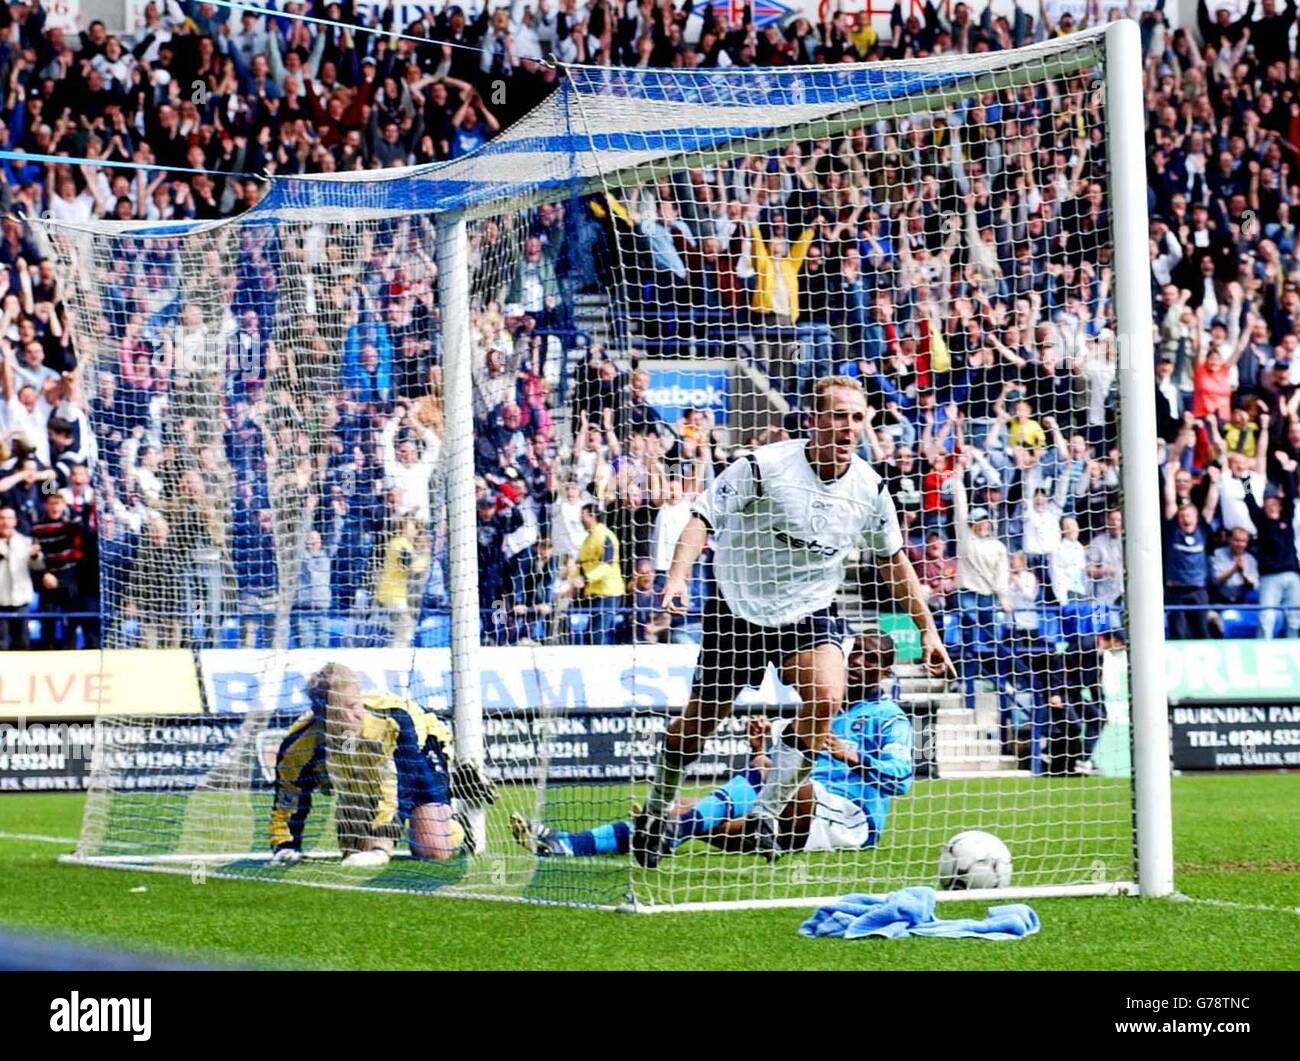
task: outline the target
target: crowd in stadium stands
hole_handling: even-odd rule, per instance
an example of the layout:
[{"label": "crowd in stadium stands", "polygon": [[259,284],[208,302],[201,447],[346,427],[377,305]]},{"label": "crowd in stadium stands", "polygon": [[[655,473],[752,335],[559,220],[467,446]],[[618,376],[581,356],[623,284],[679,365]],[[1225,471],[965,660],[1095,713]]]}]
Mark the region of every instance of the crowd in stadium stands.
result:
[{"label": "crowd in stadium stands", "polygon": [[[692,5],[562,0],[468,13],[453,5],[428,23],[349,30],[197,2],[164,0],[127,34],[49,29],[39,2],[0,9],[0,148],[33,156],[1,158],[0,373],[0,647],[124,644],[172,645],[236,643],[444,643],[451,572],[435,489],[443,449],[437,285],[415,221],[400,231],[426,266],[394,271],[398,237],[374,242],[364,268],[321,280],[313,326],[282,342],[290,259],[249,235],[222,289],[224,321],[185,301],[163,262],[115,260],[91,394],[71,341],[70,308],[42,237],[15,217],[215,220],[248,209],[262,193],[260,175],[325,173],[460,158],[509,125],[556,84],[556,66],[531,59],[679,68],[852,62],[1004,49],[1080,29],[1070,16],[896,10],[887,34],[851,13],[764,27],[705,5],[700,36],[687,32]],[[759,437],[740,438],[699,409],[672,423],[646,399],[651,377],[598,340],[586,341],[575,379],[562,363],[578,345],[573,296],[624,285],[627,330],[648,353],[746,356],[796,408],[815,377],[834,371],[861,380],[873,409],[863,453],[889,482],[920,577],[958,655],[970,696],[979,677],[1007,682],[1043,644],[1081,654],[1068,674],[1097,677],[1095,650],[1116,638],[1124,594],[1110,240],[1102,100],[1082,78],[1060,90],[1039,84],[920,115],[481,224],[471,238],[479,592],[487,642],[690,640],[697,617],[665,615],[656,596],[692,499],[740,451],[802,431],[800,413]],[[1175,637],[1300,634],[1300,577],[1293,515],[1300,455],[1300,258],[1290,201],[1300,198],[1300,71],[1293,56],[1294,3],[1210,15],[1203,1],[1198,26],[1172,30],[1159,7],[1141,15],[1148,128],[1150,243],[1169,633]],[[1062,725],[1081,725],[1087,755],[1100,724],[1069,689],[1055,691]],[[256,368],[228,386],[207,386],[202,357],[223,336],[208,374],[236,361]],[[284,10],[353,24],[351,3],[288,3]],[[309,528],[289,541],[276,515],[306,510]],[[1122,15],[1102,0],[1080,24]],[[293,395],[308,395],[324,411],[304,417]],[[342,373],[332,400],[312,385]],[[296,586],[291,613],[277,605],[284,584]],[[389,39],[389,28],[443,43]]]}]

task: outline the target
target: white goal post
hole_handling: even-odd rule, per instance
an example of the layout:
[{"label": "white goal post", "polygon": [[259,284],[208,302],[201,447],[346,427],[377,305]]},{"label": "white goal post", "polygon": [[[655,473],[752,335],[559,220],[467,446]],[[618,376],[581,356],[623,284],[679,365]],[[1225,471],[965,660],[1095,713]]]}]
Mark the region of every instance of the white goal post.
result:
[{"label": "white goal post", "polygon": [[[1174,893],[1171,792],[1169,774],[1169,716],[1164,674],[1164,614],[1162,536],[1156,499],[1130,489],[1125,500],[1130,656],[1138,881],[1141,894],[1158,898]],[[1119,21],[1108,28],[1106,39],[1109,136],[1114,156],[1116,257],[1118,276],[1134,278],[1116,288],[1117,333],[1127,341],[1121,348],[1120,380],[1124,450],[1139,455],[1156,451],[1155,422],[1147,398],[1154,385],[1148,246],[1141,47],[1136,24]]]},{"label": "white goal post", "polygon": [[[98,435],[115,448],[96,481],[126,531],[101,562],[107,651],[190,651],[195,662],[195,709],[186,719],[103,718],[77,863],[293,884],[657,911],[808,905],[850,892],[933,883],[939,843],[966,827],[1004,838],[1017,862],[1011,889],[941,893],[959,899],[1174,892],[1161,543],[1155,475],[1154,379],[1140,40],[1136,23],[1121,21],[1020,50],[867,66],[697,71],[571,68],[552,97],[477,153],[434,167],[274,179],[262,204],[227,222],[39,224],[61,267]],[[954,587],[931,598],[961,678],[949,687],[920,673],[867,550],[852,552],[836,605],[846,635],[895,629],[899,682],[876,691],[916,734],[915,766],[892,790],[877,779],[853,850],[816,818],[775,866],[720,840],[732,813],[762,788],[763,754],[747,720],[791,716],[794,696],[769,673],[718,729],[681,791],[696,831],[656,870],[635,869],[626,855],[631,803],[643,800],[666,721],[683,708],[692,679],[721,663],[697,656],[702,607],[678,621],[650,602],[662,575],[655,535],[663,510],[706,492],[727,464],[792,431],[815,375],[849,372],[880,410],[868,452],[890,488],[913,479],[897,465],[918,450],[914,508],[897,499],[905,544],[918,566],[946,548]],[[382,825],[396,857],[375,871],[339,861],[368,844],[380,812],[355,787],[397,768],[383,727],[359,731],[380,752],[345,777],[325,727],[315,752],[299,747],[311,673],[339,661],[371,689],[409,700],[450,726],[455,761],[479,764],[497,783],[495,804],[456,798],[455,851],[403,832],[405,778]],[[1041,492],[1073,557],[1121,511],[1124,531],[1113,584],[1023,544]],[[980,513],[1034,585],[1027,604],[967,587],[968,536]],[[626,427],[634,373],[658,395],[687,394],[650,427]],[[136,346],[171,378],[156,389],[126,389],[118,365]],[[1038,380],[1040,327],[1065,351],[1067,386]],[[309,600],[305,558],[330,557],[328,607]],[[864,274],[856,318],[807,258],[848,289]],[[994,349],[996,393],[967,382]],[[236,346],[260,358],[251,375],[233,361]],[[724,394],[711,421],[698,413],[713,388]],[[518,488],[544,448],[548,472]],[[302,862],[274,862],[273,845],[304,853]],[[993,141],[1019,123],[1024,145]]]}]

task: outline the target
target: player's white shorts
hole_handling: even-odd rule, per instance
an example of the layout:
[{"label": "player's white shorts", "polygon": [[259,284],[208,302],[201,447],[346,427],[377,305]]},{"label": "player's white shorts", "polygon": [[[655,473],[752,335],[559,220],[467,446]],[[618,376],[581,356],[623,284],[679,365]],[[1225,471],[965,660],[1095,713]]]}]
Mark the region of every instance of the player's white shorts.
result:
[{"label": "player's white shorts", "polygon": [[825,851],[864,848],[871,838],[871,825],[869,819],[861,807],[844,797],[830,793],[818,781],[810,781],[815,793],[816,804],[811,826],[803,851]]}]

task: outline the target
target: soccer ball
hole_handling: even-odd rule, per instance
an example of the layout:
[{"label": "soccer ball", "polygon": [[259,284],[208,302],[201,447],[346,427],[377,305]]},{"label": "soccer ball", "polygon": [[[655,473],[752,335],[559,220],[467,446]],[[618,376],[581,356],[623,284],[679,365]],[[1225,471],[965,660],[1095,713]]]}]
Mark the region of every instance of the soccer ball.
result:
[{"label": "soccer ball", "polygon": [[1010,851],[1002,841],[990,833],[977,830],[967,830],[956,835],[942,846],[939,858],[939,876],[941,889],[960,890],[1002,888],[1008,887],[1011,881],[1012,859]]}]

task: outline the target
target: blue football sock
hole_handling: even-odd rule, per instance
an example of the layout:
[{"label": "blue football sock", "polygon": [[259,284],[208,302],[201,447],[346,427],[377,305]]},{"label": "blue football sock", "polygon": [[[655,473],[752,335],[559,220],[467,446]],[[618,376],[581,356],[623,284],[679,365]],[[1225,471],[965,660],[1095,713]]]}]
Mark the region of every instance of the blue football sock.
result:
[{"label": "blue football sock", "polygon": [[692,837],[706,835],[725,821],[743,818],[754,806],[762,780],[760,771],[752,769],[733,777],[724,785],[699,801],[693,808],[680,818],[676,829],[675,844],[679,844]]},{"label": "blue football sock", "polygon": [[554,831],[552,838],[567,847],[574,856],[593,856],[629,853],[630,847],[631,825],[627,822],[615,822],[599,826],[593,829],[574,832]]}]

